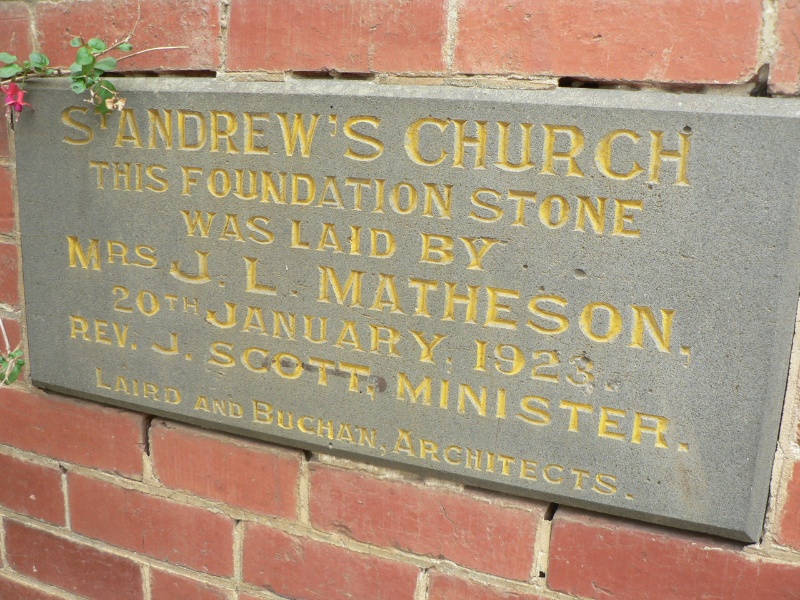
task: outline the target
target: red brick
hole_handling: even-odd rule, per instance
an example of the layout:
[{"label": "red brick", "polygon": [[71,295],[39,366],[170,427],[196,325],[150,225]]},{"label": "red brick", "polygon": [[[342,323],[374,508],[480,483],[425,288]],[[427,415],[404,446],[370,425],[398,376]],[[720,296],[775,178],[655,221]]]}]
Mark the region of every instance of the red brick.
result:
[{"label": "red brick", "polygon": [[217,500],[245,509],[271,515],[294,518],[297,510],[297,494],[301,455],[299,451],[289,451],[265,445],[203,432],[194,428],[156,421],[151,428],[151,450],[156,475],[165,486],[185,490],[206,498]]},{"label": "red brick", "polygon": [[0,575],[0,599],[15,600],[60,600],[59,597],[40,591],[34,588],[6,578]]},{"label": "red brick", "polygon": [[40,581],[93,600],[143,600],[141,569],[136,563],[63,538],[10,521],[5,522],[5,535],[8,563],[17,572]]},{"label": "red brick", "polygon": [[229,47],[227,65],[228,70],[283,70],[306,71],[335,70],[346,72],[380,71],[385,72],[412,71],[418,73],[443,71],[445,67],[443,55],[447,16],[446,2],[442,0],[378,0],[366,3],[360,0],[232,0],[228,43]]},{"label": "red brick", "polygon": [[540,596],[515,592],[501,591],[483,584],[465,580],[452,576],[434,572],[431,577],[428,600],[546,600]]},{"label": "red brick", "polygon": [[18,274],[18,255],[17,248],[14,244],[0,243],[0,303],[15,305],[19,305]]},{"label": "red brick", "polygon": [[496,575],[523,580],[529,577],[534,557],[534,545],[537,526],[546,509],[546,504],[520,501],[501,505],[463,493],[434,489],[393,481],[381,480],[344,470],[314,464],[312,469],[310,511],[313,526],[320,529],[341,532],[359,541],[447,559],[458,564]]},{"label": "red brick", "polygon": [[27,6],[24,2],[0,2],[0,38],[3,46],[0,51],[6,51],[17,56],[20,61],[27,60],[33,48],[30,23],[31,23],[30,13]]},{"label": "red brick", "polygon": [[45,455],[57,459],[85,466],[119,473],[129,477],[141,478],[143,466],[144,430],[144,416],[138,414],[54,395],[46,395],[7,388],[0,388],[0,443]]},{"label": "red brick", "polygon": [[800,550],[800,461],[794,464],[792,476],[787,488],[787,495],[785,503],[781,509],[776,537],[776,541],[781,544],[787,546]]},{"label": "red brick", "polygon": [[633,3],[629,0],[506,0],[491,2],[480,0],[463,0],[460,5],[454,64],[457,72],[495,74],[515,73],[579,77],[606,80],[700,83],[732,83],[750,81],[757,71],[762,5],[761,0],[652,0],[646,3]]},{"label": "red brick", "polygon": [[[75,61],[75,50],[69,46],[69,40],[79,35],[85,38],[99,37],[109,44],[122,39],[136,29],[131,41],[135,51],[164,46],[188,46],[187,49],[150,52],[120,63],[120,70],[190,70],[217,69],[220,63],[220,23],[219,2],[212,0],[143,0],[139,1],[89,0],[71,0],[56,3],[42,2],[36,4],[36,15],[39,33],[39,43],[54,65],[67,66]],[[137,10],[141,5],[141,17],[137,24]]]},{"label": "red brick", "polygon": [[225,591],[194,580],[161,571],[153,570],[152,574],[151,591],[151,600],[175,600],[179,599],[194,600],[228,600]]},{"label": "red brick", "polygon": [[68,480],[70,509],[72,528],[77,533],[162,560],[215,575],[230,576],[233,572],[233,523],[229,518],[203,509],[156,497],[71,473]]},{"label": "red brick", "polygon": [[684,600],[688,598],[715,598],[729,600],[796,600],[800,584],[800,566],[758,560],[745,556],[736,544],[708,537],[611,518],[589,515],[576,510],[560,509],[556,514],[553,524],[547,582],[550,589],[599,600]]},{"label": "red brick", "polygon": [[[9,168],[0,166],[0,233],[9,233],[14,231],[15,221],[14,217],[13,186],[13,175]],[[3,135],[1,131],[0,135]]]},{"label": "red brick", "polygon": [[243,577],[246,582],[263,587],[277,594],[299,600],[345,600],[358,599],[381,600],[412,600],[418,575],[418,569],[411,565],[353,552],[347,549],[308,539],[296,537],[265,526],[249,523],[245,532],[243,566]]},{"label": "red brick", "polygon": [[776,33],[778,40],[778,46],[772,60],[769,78],[769,88],[771,92],[779,94],[797,94],[800,90],[800,42],[800,2],[796,0],[780,0],[778,7],[778,21]]},{"label": "red brick", "polygon": [[9,158],[10,154],[10,150],[9,137],[10,133],[4,118],[0,118],[0,159],[5,159]]},{"label": "red brick", "polygon": [[0,504],[15,512],[60,525],[66,524],[65,517],[64,497],[61,484],[61,472],[57,469],[36,464],[13,457],[0,454]]}]

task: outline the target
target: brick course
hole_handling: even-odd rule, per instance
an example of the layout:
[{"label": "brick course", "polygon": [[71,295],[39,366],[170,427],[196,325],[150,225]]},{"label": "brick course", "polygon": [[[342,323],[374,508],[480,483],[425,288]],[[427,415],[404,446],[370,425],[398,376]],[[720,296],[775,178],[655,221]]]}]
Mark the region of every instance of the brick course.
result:
[{"label": "brick course", "polygon": [[234,506],[261,513],[289,518],[296,517],[298,480],[302,454],[298,451],[292,451],[201,431],[195,428],[177,426],[160,421],[151,429],[152,451],[155,474],[165,486],[189,491],[203,497],[221,501]]},{"label": "brick course", "polygon": [[100,551],[87,545],[81,544],[11,521],[5,521],[5,540],[8,563],[15,571],[42,582],[93,600],[143,600],[143,592],[140,567],[133,561]]},{"label": "brick course", "polygon": [[59,469],[43,466],[0,453],[0,504],[15,512],[59,525],[65,525],[65,507],[61,473]]},{"label": "brick course", "polygon": [[645,5],[633,4],[627,0],[608,0],[600,3],[590,0],[532,0],[485,2],[481,0],[462,0],[460,6],[454,70],[465,73],[553,75],[615,81],[667,81],[677,83],[707,83],[724,84],[744,82],[753,78],[757,70],[759,37],[762,23],[761,3],[753,0],[652,0]]},{"label": "brick course", "polygon": [[177,600],[181,599],[192,600],[227,600],[226,591],[209,586],[188,578],[157,570],[151,573],[151,600]]},{"label": "brick course", "polygon": [[789,600],[796,597],[800,586],[800,565],[784,564],[747,557],[740,552],[740,545],[711,538],[607,517],[597,516],[570,509],[560,509],[554,518],[547,583],[551,589],[598,600],[646,600],[656,595],[661,600],[683,600],[694,597],[715,598],[730,600]]},{"label": "brick course", "polygon": [[[15,221],[12,179],[13,179],[11,169],[0,166],[0,234],[5,233],[10,233],[14,231]],[[0,136],[3,136],[3,131],[0,129]],[[0,148],[1,153],[3,148]]]},{"label": "brick course", "polygon": [[305,600],[349,600],[353,598],[361,598],[373,600],[412,600],[419,570],[414,566],[354,552],[340,547],[304,538],[296,537],[272,528],[248,523],[244,543],[244,566],[243,575],[246,582],[265,588],[279,595]]},{"label": "brick course", "polygon": [[[366,72],[439,72],[445,69],[443,54],[446,20],[446,2],[442,0],[382,0],[364,3],[359,0],[298,0],[291,2],[280,0],[232,0],[227,68],[234,71],[269,70]],[[257,39],[263,43],[253,43]]]},{"label": "brick course", "polygon": [[91,37],[100,37],[109,44],[122,40],[136,29],[132,40],[134,51],[165,46],[188,46],[184,49],[149,52],[119,63],[119,70],[188,70],[217,69],[220,63],[220,4],[212,0],[141,0],[137,2],[117,2],[113,0],[78,0],[70,2],[39,2],[35,4],[39,45],[50,58],[53,65],[68,66],[75,61],[75,49],[69,46],[69,41],[79,35],[87,39]]},{"label": "brick course", "polygon": [[0,575],[0,598],[11,600],[59,600],[58,596],[52,595],[48,593],[42,592],[37,589],[10,579]]},{"label": "brick course", "polygon": [[776,533],[776,540],[781,544],[800,550],[800,462],[796,462],[793,467],[791,479],[787,487],[787,499],[779,515],[778,529]]},{"label": "brick course", "polygon": [[436,572],[431,575],[428,600],[464,600],[469,599],[492,600],[544,600],[544,597],[538,595],[498,590],[487,585]]},{"label": "brick course", "polygon": [[233,521],[229,518],[197,507],[181,504],[71,473],[68,480],[71,518],[73,530],[86,536],[162,560],[219,576],[232,575]]},{"label": "brick course", "polygon": [[520,502],[503,506],[465,494],[384,480],[314,464],[311,473],[311,503],[310,508],[312,524],[319,529],[341,532],[360,541],[443,558],[481,571],[515,579],[527,579],[531,571],[537,523],[545,516],[546,504],[534,502],[526,503]]},{"label": "brick course", "polygon": [[119,473],[132,478],[141,478],[143,466],[142,453],[145,445],[144,432],[145,417],[141,415],[61,396],[48,395],[7,388],[0,388],[0,443],[37,453],[53,458],[86,466]]}]

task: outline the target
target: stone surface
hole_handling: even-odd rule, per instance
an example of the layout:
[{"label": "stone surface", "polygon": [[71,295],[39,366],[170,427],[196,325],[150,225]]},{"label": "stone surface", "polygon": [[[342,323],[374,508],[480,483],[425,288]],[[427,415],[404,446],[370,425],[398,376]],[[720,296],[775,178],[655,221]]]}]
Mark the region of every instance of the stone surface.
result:
[{"label": "stone surface", "polygon": [[35,111],[24,114],[17,148],[21,231],[32,379],[39,386],[253,437],[441,474],[474,485],[746,540],[760,536],[786,378],[798,284],[797,130],[800,105],[793,101],[576,90],[536,92],[394,87],[343,81],[260,84],[125,80],[128,111],[103,122],[65,90],[49,88]]}]

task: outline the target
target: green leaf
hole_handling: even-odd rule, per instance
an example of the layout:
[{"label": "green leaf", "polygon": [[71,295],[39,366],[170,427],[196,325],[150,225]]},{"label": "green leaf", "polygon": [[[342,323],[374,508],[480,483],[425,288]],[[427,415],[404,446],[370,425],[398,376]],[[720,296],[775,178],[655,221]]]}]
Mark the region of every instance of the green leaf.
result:
[{"label": "green leaf", "polygon": [[77,63],[73,63],[70,67],[69,66],[70,72],[73,76],[82,73],[83,68],[82,65],[81,65]]},{"label": "green leaf", "polygon": [[74,80],[70,87],[74,93],[79,94],[86,90],[86,85],[84,81],[80,80]]},{"label": "green leaf", "polygon": [[11,384],[15,382],[18,378],[21,373],[21,370],[24,363],[21,365],[19,361],[12,369],[5,379],[5,384]]},{"label": "green leaf", "polygon": [[115,86],[109,81],[105,79],[98,81],[98,87],[101,87],[106,90],[113,93],[117,91]]},{"label": "green leaf", "polygon": [[0,68],[0,78],[4,79],[12,77],[22,72],[23,70],[21,66],[17,64],[12,64],[7,66]]},{"label": "green leaf", "polygon": [[102,80],[96,84],[94,88],[95,93],[103,102],[108,99],[114,97],[114,91],[109,89],[104,85],[108,82]]},{"label": "green leaf", "polygon": [[82,46],[77,50],[76,62],[81,65],[85,66],[93,63],[95,59],[88,47]]},{"label": "green leaf", "polygon": [[106,43],[102,40],[98,38],[91,38],[87,43],[90,48],[95,52],[101,52],[106,51],[107,47]]},{"label": "green leaf", "polygon": [[46,70],[46,75],[52,75],[56,74],[56,70],[54,69],[49,68],[47,69]]},{"label": "green leaf", "polygon": [[83,45],[83,41],[82,37],[78,36],[77,36],[70,41],[70,45],[73,47],[77,48]]},{"label": "green leaf", "polygon": [[133,50],[133,45],[128,42],[126,42],[119,45],[119,50],[124,52],[128,52],[132,50]]},{"label": "green leaf", "polygon": [[44,68],[49,65],[49,60],[47,56],[41,53],[37,52],[30,53],[30,61],[35,67]]},{"label": "green leaf", "polygon": [[106,57],[96,62],[95,67],[97,69],[105,72],[109,71],[113,71],[117,66],[117,60],[112,57]]},{"label": "green leaf", "polygon": [[4,64],[9,64],[14,63],[17,61],[17,57],[6,52],[0,52],[0,61]]}]

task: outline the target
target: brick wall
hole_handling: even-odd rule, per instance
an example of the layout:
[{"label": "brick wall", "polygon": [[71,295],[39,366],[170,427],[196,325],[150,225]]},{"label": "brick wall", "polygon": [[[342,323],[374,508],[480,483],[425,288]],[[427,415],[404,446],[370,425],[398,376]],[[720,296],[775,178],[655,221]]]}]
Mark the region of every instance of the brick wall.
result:
[{"label": "brick wall", "polygon": [[[441,481],[228,436],[36,390],[24,379],[0,392],[0,600],[90,599],[103,600],[275,600],[378,600],[691,599],[788,599],[800,597],[800,448],[798,444],[798,355],[795,351],[763,540],[751,546],[471,489]],[[187,45],[185,52],[146,54],[125,66],[137,70],[214,76],[233,80],[362,75],[385,84],[510,86],[599,85],[745,95],[755,90],[780,95],[800,94],[800,3],[796,0],[464,0],[104,0],[52,2],[0,1],[0,46],[22,55],[39,48],[62,64],[71,62],[65,45],[74,34],[119,38],[137,23],[136,46]],[[4,125],[0,131],[0,312],[14,344],[25,333],[15,203],[13,146]]]}]

